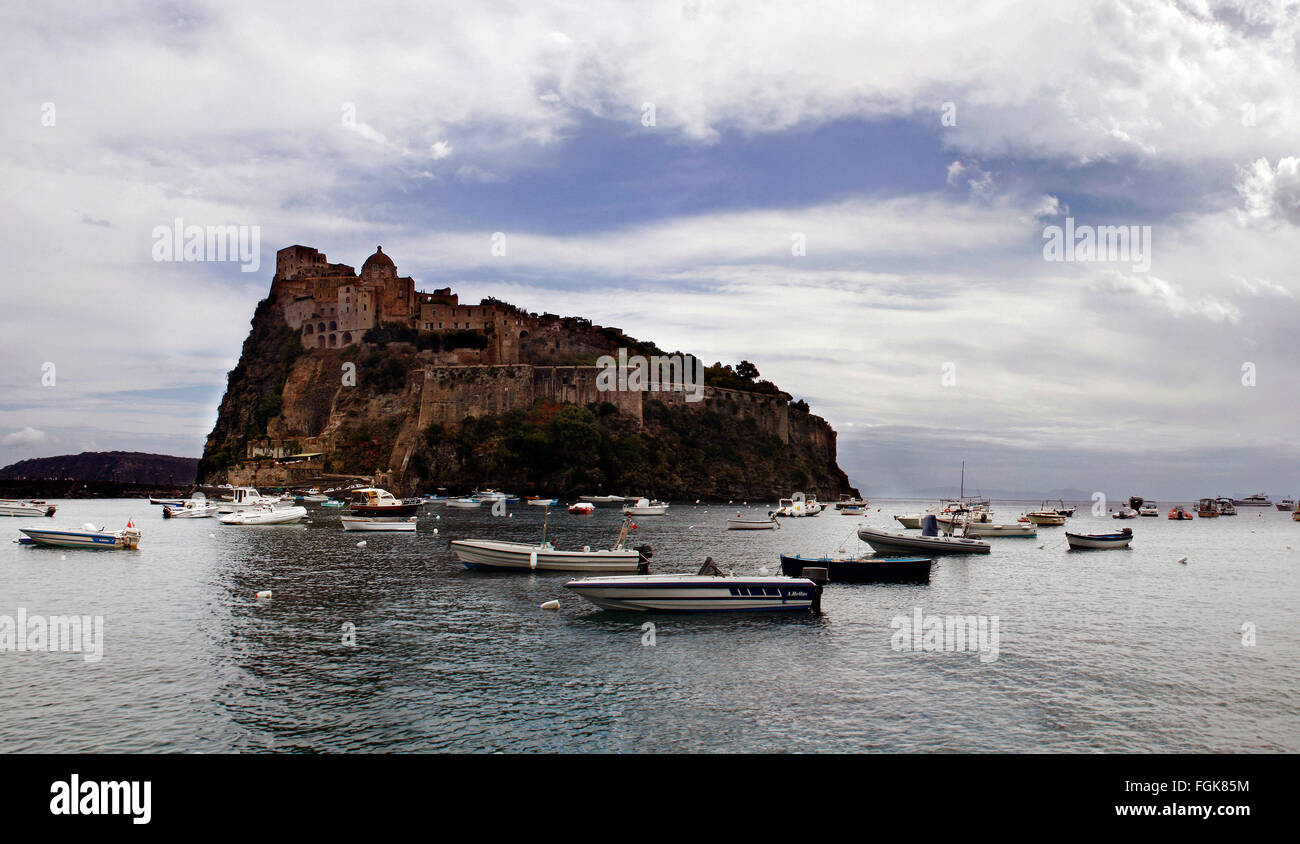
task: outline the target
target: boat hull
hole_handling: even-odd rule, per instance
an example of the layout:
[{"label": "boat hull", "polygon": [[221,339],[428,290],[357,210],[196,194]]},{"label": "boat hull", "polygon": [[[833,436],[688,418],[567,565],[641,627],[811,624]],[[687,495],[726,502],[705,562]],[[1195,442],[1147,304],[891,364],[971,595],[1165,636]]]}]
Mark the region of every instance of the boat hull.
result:
[{"label": "boat hull", "polygon": [[1036,526],[1064,526],[1067,517],[1056,513],[1029,513],[1026,516],[1030,523]]},{"label": "boat hull", "polygon": [[966,530],[966,536],[979,538],[988,537],[1004,537],[1037,538],[1036,528],[1031,524],[1007,524],[971,523]]},{"label": "boat hull", "polygon": [[784,555],[780,556],[783,573],[791,577],[800,577],[807,566],[825,568],[830,582],[837,583],[899,582],[924,583],[929,581],[933,560],[925,557],[889,557],[831,558],[805,558],[800,555]]},{"label": "boat hull", "polygon": [[619,611],[691,613],[808,611],[812,606],[817,592],[816,584],[804,578],[774,577],[742,578],[703,575],[648,575],[644,576],[600,577],[568,582],[565,586],[602,609]]},{"label": "boat hull", "polygon": [[8,501],[0,504],[0,517],[51,517],[56,513],[56,506],[24,502]]},{"label": "boat hull", "polygon": [[294,524],[300,522],[307,514],[307,508],[300,506],[269,510],[245,510],[224,515],[219,520],[222,524],[240,526],[268,526]]},{"label": "boat hull", "polygon": [[775,519],[757,520],[735,519],[727,519],[727,530],[770,530],[778,528],[779,526]]},{"label": "boat hull", "polygon": [[350,505],[349,509],[353,514],[371,516],[408,516],[417,514],[421,506],[421,502],[405,502],[398,505],[387,506],[379,505]]},{"label": "boat hull", "polygon": [[895,515],[894,518],[904,529],[919,529],[921,526],[921,515],[910,515],[906,516],[900,515]]},{"label": "boat hull", "polygon": [[1071,549],[1078,550],[1098,550],[1128,547],[1133,538],[1132,534],[1086,535],[1074,534],[1067,532],[1065,535]]},{"label": "boat hull", "polygon": [[640,553],[633,550],[564,551],[523,543],[475,540],[456,540],[451,543],[451,549],[466,568],[473,570],[608,571],[637,572],[643,564]]},{"label": "boat hull", "polygon": [[400,532],[415,532],[417,523],[412,519],[387,520],[370,517],[342,516],[341,523],[345,531]]},{"label": "boat hull", "polygon": [[140,536],[139,531],[119,531],[115,532],[97,531],[24,528],[19,528],[33,544],[52,547],[104,550],[133,549],[138,547]]},{"label": "boat hull", "polygon": [[449,500],[445,502],[445,506],[449,508],[460,509],[477,509],[481,507],[482,502],[475,500]]},{"label": "boat hull", "polygon": [[933,537],[896,534],[865,527],[858,528],[858,537],[866,542],[876,551],[883,554],[909,554],[918,553],[948,555],[989,554],[992,546],[980,540],[954,537]]}]

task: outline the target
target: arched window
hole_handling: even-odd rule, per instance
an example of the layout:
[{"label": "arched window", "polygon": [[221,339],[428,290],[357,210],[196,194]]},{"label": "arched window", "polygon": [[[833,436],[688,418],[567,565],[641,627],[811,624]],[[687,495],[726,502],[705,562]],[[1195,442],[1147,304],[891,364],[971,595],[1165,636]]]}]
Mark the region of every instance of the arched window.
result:
[{"label": "arched window", "polygon": [[335,321],[331,321],[330,324],[330,330],[333,331],[337,330],[337,325]]},{"label": "arched window", "polygon": [[329,334],[329,347],[337,347],[337,335],[333,334]]},{"label": "arched window", "polygon": [[317,327],[318,332],[324,332],[326,329],[325,324],[326,323],[322,322],[318,324],[318,329]]},{"label": "arched window", "polygon": [[352,336],[350,332],[345,332],[342,336],[342,341],[344,345],[349,345],[352,341]]},{"label": "arched window", "polygon": [[305,328],[306,328],[305,334],[311,335],[314,329],[311,323],[307,323]]},{"label": "arched window", "polygon": [[326,339],[324,334],[317,334],[318,342],[318,348],[324,348]]}]

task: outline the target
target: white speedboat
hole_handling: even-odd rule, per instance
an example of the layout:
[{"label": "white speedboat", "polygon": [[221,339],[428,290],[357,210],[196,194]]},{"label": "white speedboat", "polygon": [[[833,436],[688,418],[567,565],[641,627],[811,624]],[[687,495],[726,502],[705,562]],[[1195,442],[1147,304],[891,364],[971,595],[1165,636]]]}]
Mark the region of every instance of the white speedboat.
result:
[{"label": "white speedboat", "polygon": [[634,504],[626,504],[622,507],[622,511],[625,515],[642,516],[655,516],[664,515],[669,507],[669,504],[657,500],[653,501],[645,498],[638,498]]},{"label": "white speedboat", "polygon": [[584,501],[579,501],[569,506],[567,509],[569,513],[574,514],[586,515],[594,513],[597,505]]},{"label": "white speedboat", "polygon": [[1088,550],[1128,547],[1132,540],[1133,534],[1131,528],[1126,528],[1119,532],[1108,534],[1076,534],[1066,531],[1065,536],[1071,549]]},{"label": "white speedboat", "polygon": [[555,506],[559,504],[558,499],[552,498],[526,498],[526,504],[532,506]]},{"label": "white speedboat", "polygon": [[232,490],[231,499],[227,502],[218,505],[219,513],[224,514],[236,513],[248,509],[267,506],[270,499],[265,499],[257,489],[249,487],[237,487]]},{"label": "white speedboat", "polygon": [[169,499],[149,497],[149,503],[152,505],[178,507],[183,506],[185,502],[185,499]]},{"label": "white speedboat", "polygon": [[221,516],[219,520],[222,524],[247,526],[262,525],[282,525],[299,523],[307,514],[307,509],[299,505],[285,507],[264,506],[249,508]]},{"label": "white speedboat", "polygon": [[184,501],[182,505],[177,507],[164,505],[162,513],[164,518],[192,519],[197,518],[208,518],[216,516],[220,508],[215,504],[209,501],[203,493],[196,493],[188,500]]},{"label": "white speedboat", "polygon": [[927,554],[986,554],[991,552],[991,545],[987,542],[977,539],[938,535],[937,521],[933,515],[927,515],[922,522],[922,535],[897,534],[863,525],[857,530],[858,538],[868,543],[877,553],[888,554],[923,552]]},{"label": "white speedboat", "polygon": [[476,509],[481,507],[482,501],[472,498],[461,498],[459,499],[448,499],[445,503],[446,508],[461,509]]},{"label": "white speedboat", "polygon": [[590,503],[594,505],[606,505],[621,504],[628,500],[625,496],[612,495],[596,496],[585,495],[579,497],[579,501]]},{"label": "white speedboat", "polygon": [[417,524],[417,517],[413,516],[406,518],[393,518],[344,515],[340,517],[344,531],[415,532]]},{"label": "white speedboat", "polygon": [[1027,513],[1026,516],[1029,522],[1036,526],[1060,526],[1064,525],[1068,517],[1062,514],[1057,512],[1055,508],[1049,508],[1045,506],[1038,510]]},{"label": "white speedboat", "polygon": [[812,608],[819,587],[807,578],[782,576],[736,577],[700,574],[660,574],[593,577],[568,582],[564,586],[603,609],[644,612],[652,611],[694,613],[717,612],[805,611]]},{"label": "white speedboat", "polygon": [[408,516],[417,514],[424,502],[418,498],[399,499],[386,490],[372,487],[353,489],[351,499],[348,504],[349,510],[356,515],[387,516]]},{"label": "white speedboat", "polygon": [[1114,519],[1129,519],[1136,518],[1140,515],[1138,511],[1130,507],[1124,506],[1110,516]]},{"label": "white speedboat", "polygon": [[39,501],[0,500],[0,517],[53,517],[58,507]]},{"label": "white speedboat", "polygon": [[1267,495],[1262,493],[1248,495],[1241,499],[1234,499],[1232,503],[1238,507],[1271,507],[1273,504]]},{"label": "white speedboat", "polygon": [[727,530],[768,530],[780,528],[779,523],[773,514],[769,514],[766,518],[746,518],[737,513],[736,518],[727,518]]},{"label": "white speedboat", "polygon": [[125,549],[132,550],[137,549],[142,532],[129,521],[123,530],[113,531],[87,523],[81,528],[66,529],[62,528],[39,529],[35,528],[19,528],[27,539],[19,541],[23,544],[38,545],[66,548],[83,548],[109,550]]},{"label": "white speedboat", "polygon": [[1023,523],[1019,522],[1007,524],[973,522],[963,526],[955,526],[950,532],[955,532],[960,527],[964,536],[971,537],[1018,537],[1033,538],[1038,535],[1035,526],[1027,522]]},{"label": "white speedboat", "polygon": [[1158,506],[1155,502],[1145,501],[1144,502],[1138,511],[1141,517],[1157,517],[1161,514]]},{"label": "white speedboat", "polygon": [[796,498],[784,498],[779,500],[775,515],[784,518],[795,518],[815,516],[821,513],[823,508],[814,498]]},{"label": "white speedboat", "polygon": [[630,518],[624,518],[617,540],[613,548],[608,550],[594,550],[589,547],[572,551],[563,551],[555,548],[546,537],[546,527],[544,523],[542,541],[538,544],[491,540],[455,540],[450,543],[451,549],[467,569],[476,570],[510,569],[514,570],[605,571],[644,571],[651,552],[647,545],[635,550],[624,547],[632,524]]},{"label": "white speedboat", "polygon": [[1234,499],[1226,498],[1218,498],[1219,510],[1221,516],[1235,516],[1237,513],[1233,500]]}]

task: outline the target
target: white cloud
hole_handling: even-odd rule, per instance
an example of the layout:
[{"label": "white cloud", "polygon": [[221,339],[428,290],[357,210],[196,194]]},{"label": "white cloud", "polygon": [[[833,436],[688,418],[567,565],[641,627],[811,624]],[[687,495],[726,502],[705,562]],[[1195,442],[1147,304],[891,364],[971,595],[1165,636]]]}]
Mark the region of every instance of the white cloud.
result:
[{"label": "white cloud", "polygon": [[1271,167],[1267,159],[1261,157],[1247,167],[1239,168],[1236,187],[1244,202],[1243,221],[1260,222],[1285,222],[1300,226],[1300,158],[1288,157],[1279,159],[1276,169]]},{"label": "white cloud", "polygon": [[0,445],[5,447],[38,445],[45,442],[47,437],[44,432],[31,427],[27,427],[6,435],[0,439]]}]

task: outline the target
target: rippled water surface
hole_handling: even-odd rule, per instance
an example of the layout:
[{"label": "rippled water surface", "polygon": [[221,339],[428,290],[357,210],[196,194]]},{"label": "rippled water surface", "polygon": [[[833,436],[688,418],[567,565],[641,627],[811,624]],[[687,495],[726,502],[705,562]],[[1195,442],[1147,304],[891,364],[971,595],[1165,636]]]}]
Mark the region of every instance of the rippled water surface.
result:
[{"label": "rippled water surface", "polygon": [[[997,538],[988,557],[939,558],[929,586],[830,585],[820,615],[683,616],[604,613],[563,588],[564,574],[487,574],[464,571],[447,549],[454,538],[537,539],[542,518],[539,508],[511,505],[512,517],[429,506],[415,534],[344,534],[336,512],[314,507],[308,527],[227,527],[212,520],[166,521],[144,501],[62,501],[56,519],[0,519],[0,614],[103,615],[105,657],[91,664],[75,653],[0,652],[0,751],[181,752],[300,751],[1300,751],[1296,611],[1300,524],[1273,509],[1206,521],[1131,520],[1136,538],[1128,551],[1067,552],[1062,528],[1040,528],[1038,539]],[[727,532],[724,519],[738,507],[676,504],[665,518],[640,518],[637,541],[653,545],[655,572],[693,572],[706,555],[738,573],[779,572],[778,552],[824,553],[857,547],[854,529],[864,520],[828,511],[815,518],[783,521],[779,532]],[[891,618],[923,613],[998,616],[1001,647],[994,662],[972,653],[895,651]],[[20,547],[9,542],[23,525],[123,524],[130,516],[145,532],[138,552],[89,552]],[[555,545],[609,547],[618,526],[616,510],[579,518],[561,510],[550,515]],[[922,502],[874,501],[865,523],[893,527],[892,513],[918,511]],[[1085,503],[1068,527],[1080,531],[1110,530],[1118,523],[1090,516]],[[1014,520],[1029,504],[999,503],[998,520]],[[656,625],[654,646],[642,645],[645,621]],[[1255,624],[1256,645],[1242,646],[1245,623]],[[343,644],[343,625],[355,624],[356,646]],[[558,613],[538,609],[551,598],[562,604]]]}]

